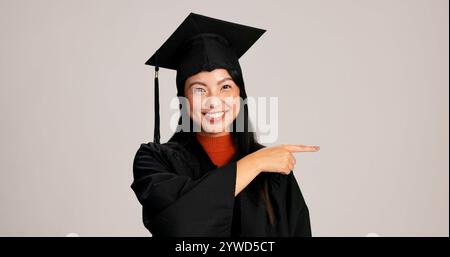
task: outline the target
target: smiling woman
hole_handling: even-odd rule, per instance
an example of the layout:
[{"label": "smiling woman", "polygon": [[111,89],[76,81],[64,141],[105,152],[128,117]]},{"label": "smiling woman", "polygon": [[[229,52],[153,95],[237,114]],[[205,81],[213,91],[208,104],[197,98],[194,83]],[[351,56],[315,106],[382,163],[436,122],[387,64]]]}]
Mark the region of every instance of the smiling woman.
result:
[{"label": "smiling woman", "polygon": [[184,94],[188,100],[190,109],[189,113],[194,122],[201,125],[202,131],[197,132],[201,134],[215,137],[229,134],[231,123],[235,120],[240,109],[240,90],[231,77],[226,69],[219,68],[210,72],[204,71],[198,73],[188,78],[185,84]]},{"label": "smiling woman", "polygon": [[[311,236],[309,211],[292,171],[296,162],[293,152],[318,152],[318,147],[299,145],[282,145],[266,147],[257,142],[248,117],[248,106],[242,103],[247,97],[241,69],[238,59],[258,40],[265,30],[229,22],[191,13],[173,34],[145,64],[154,65],[156,71],[161,67],[177,70],[177,97],[187,99],[188,108],[179,107],[181,115],[176,131],[167,143],[159,144],[159,128],[158,83],[157,72],[155,78],[155,141],[141,145],[136,154],[133,165],[134,182],[131,186],[143,208],[143,222],[147,229],[155,236]],[[185,121],[189,124],[186,130]]]}]

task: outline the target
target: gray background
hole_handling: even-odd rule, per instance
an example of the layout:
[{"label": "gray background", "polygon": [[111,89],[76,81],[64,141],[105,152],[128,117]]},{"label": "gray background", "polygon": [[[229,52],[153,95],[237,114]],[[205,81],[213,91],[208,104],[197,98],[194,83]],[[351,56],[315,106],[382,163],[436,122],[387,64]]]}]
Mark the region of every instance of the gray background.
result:
[{"label": "gray background", "polygon": [[[369,232],[383,236],[449,236],[449,112],[449,70],[448,0],[240,1],[116,1],[106,0],[48,1],[0,0],[0,143],[0,236],[64,236],[72,232],[82,236],[150,236],[142,224],[141,208],[130,187],[132,180],[132,162],[139,145],[151,141],[153,131],[153,68],[143,64],[191,11],[268,30],[240,61],[249,96],[279,96],[279,143],[291,143],[321,145],[321,152],[297,154],[295,173],[310,209],[314,236],[366,236]],[[169,110],[170,97],[175,96],[175,72],[163,69],[161,73],[161,109]],[[167,111],[162,116],[162,141],[166,141],[172,133],[169,129],[169,120],[174,111]]]}]

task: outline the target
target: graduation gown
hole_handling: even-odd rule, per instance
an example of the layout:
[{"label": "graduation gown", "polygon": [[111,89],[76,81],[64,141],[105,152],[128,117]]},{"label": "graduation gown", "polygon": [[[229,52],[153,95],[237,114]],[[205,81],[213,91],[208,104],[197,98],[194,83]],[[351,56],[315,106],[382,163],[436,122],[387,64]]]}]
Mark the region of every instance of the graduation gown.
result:
[{"label": "graduation gown", "polygon": [[[246,187],[235,197],[236,171],[236,156],[226,165],[218,167],[214,164],[198,141],[193,137],[183,142],[170,141],[162,144],[151,143],[141,144],[135,156],[133,164],[133,175],[134,179],[131,187],[142,206],[143,223],[154,237],[204,236],[209,237],[237,237],[246,236],[271,237],[311,236],[309,211],[292,171],[289,175],[270,172],[262,172]],[[259,196],[259,189],[263,180],[267,180],[268,192],[274,211],[276,221],[274,225],[270,224],[265,204]]]}]

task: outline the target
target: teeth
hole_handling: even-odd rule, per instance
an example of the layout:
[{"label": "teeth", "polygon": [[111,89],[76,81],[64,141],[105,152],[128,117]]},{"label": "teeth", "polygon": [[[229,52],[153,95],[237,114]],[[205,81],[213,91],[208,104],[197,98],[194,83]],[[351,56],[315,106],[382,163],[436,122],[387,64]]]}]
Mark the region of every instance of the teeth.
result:
[{"label": "teeth", "polygon": [[220,112],[210,113],[206,113],[205,115],[207,118],[214,119],[222,117],[224,114],[224,112],[222,111]]}]

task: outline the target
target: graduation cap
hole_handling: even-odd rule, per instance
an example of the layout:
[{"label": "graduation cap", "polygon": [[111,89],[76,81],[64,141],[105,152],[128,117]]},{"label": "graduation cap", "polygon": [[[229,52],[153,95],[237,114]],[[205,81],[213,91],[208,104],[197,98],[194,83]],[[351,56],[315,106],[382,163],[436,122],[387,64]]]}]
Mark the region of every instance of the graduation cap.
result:
[{"label": "graduation cap", "polygon": [[[236,70],[241,71],[238,59],[253,45],[266,30],[222,20],[194,13],[190,13],[174,32],[152,56],[147,60],[145,64],[155,66],[154,92],[155,104],[154,143],[160,143],[159,93],[159,86],[158,75],[159,67],[176,70],[177,72],[176,80],[178,85],[184,85],[182,82],[190,76],[205,70],[209,71],[219,68],[224,68],[228,70]],[[177,86],[178,96],[182,95],[184,90],[181,86]]]}]

